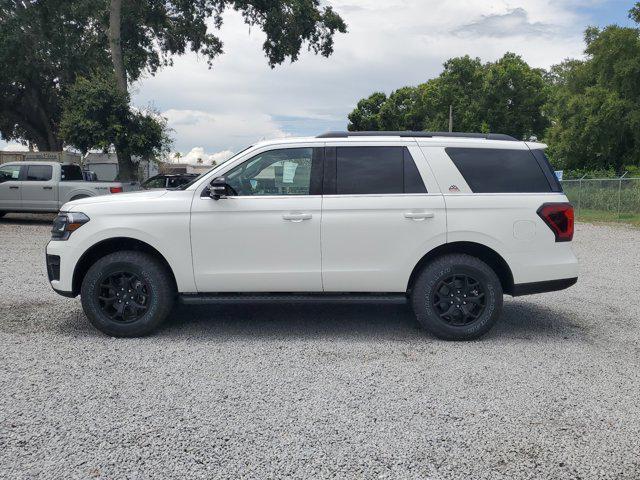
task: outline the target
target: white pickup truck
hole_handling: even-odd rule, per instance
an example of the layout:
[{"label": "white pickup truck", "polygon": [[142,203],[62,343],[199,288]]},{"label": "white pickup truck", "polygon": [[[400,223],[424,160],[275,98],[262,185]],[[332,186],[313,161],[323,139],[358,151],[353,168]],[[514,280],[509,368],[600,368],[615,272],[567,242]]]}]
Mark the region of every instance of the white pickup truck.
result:
[{"label": "white pickup truck", "polygon": [[119,193],[123,191],[123,184],[115,182],[84,182],[81,168],[78,164],[36,161],[38,162],[13,162],[0,165],[0,217],[9,212],[29,212],[33,213],[48,212],[58,212],[61,206],[67,202],[84,198],[101,195]]}]

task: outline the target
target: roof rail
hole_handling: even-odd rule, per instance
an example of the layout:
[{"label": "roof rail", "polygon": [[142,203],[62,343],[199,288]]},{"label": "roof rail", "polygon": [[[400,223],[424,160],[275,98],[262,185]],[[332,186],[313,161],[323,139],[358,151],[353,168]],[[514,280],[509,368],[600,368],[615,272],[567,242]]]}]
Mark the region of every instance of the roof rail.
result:
[{"label": "roof rail", "polygon": [[338,138],[361,137],[391,136],[425,138],[441,137],[452,138],[469,138],[493,140],[514,141],[518,141],[517,139],[509,135],[504,134],[484,133],[441,132],[409,131],[357,131],[353,132],[337,131],[320,134],[315,138]]}]

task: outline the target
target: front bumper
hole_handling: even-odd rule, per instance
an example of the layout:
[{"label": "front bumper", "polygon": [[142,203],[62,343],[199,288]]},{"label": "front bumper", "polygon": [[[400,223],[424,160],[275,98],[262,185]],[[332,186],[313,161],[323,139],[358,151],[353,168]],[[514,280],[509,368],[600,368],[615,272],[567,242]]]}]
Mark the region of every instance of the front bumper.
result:
[{"label": "front bumper", "polygon": [[45,251],[45,258],[47,269],[48,278],[51,286],[56,293],[68,297],[75,297],[78,293],[73,291],[73,279],[74,267],[77,263],[77,259],[73,257],[73,249],[70,249],[67,241],[56,241],[52,240],[47,245]]}]

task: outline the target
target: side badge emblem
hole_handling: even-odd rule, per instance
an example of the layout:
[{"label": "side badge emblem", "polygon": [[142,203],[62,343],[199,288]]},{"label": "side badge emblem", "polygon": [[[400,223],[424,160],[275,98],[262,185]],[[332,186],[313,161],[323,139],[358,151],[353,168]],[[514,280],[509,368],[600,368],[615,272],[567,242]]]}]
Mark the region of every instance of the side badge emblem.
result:
[{"label": "side badge emblem", "polygon": [[453,185],[449,187],[449,191],[453,193],[459,193],[460,191],[460,189],[455,185]]}]

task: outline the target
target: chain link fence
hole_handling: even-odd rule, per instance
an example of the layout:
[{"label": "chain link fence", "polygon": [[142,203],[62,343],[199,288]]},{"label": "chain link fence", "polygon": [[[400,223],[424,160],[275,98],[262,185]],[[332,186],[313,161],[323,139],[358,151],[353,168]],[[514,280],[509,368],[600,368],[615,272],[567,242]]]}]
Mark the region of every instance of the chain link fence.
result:
[{"label": "chain link fence", "polygon": [[561,182],[565,193],[574,206],[577,220],[625,221],[640,224],[640,178],[627,178],[623,177],[614,179],[609,178],[565,180]]}]

